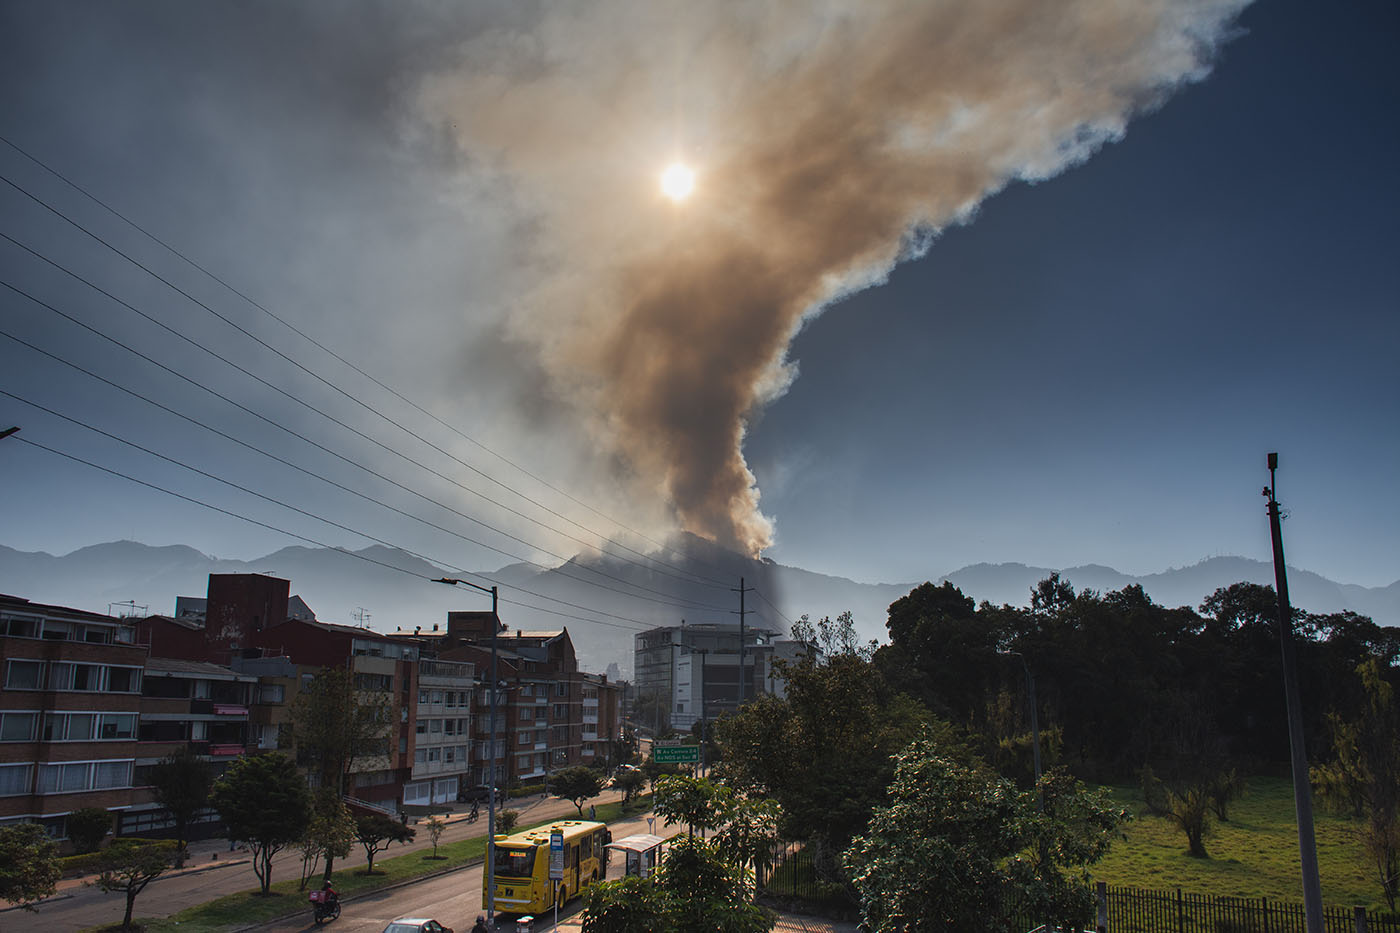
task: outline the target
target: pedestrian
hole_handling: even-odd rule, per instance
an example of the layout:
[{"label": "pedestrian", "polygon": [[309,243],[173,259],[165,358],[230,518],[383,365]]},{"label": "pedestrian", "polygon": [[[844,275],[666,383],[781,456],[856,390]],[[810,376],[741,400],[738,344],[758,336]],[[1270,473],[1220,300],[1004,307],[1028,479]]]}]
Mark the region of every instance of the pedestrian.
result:
[{"label": "pedestrian", "polygon": [[596,821],[596,805],[590,805],[589,816],[590,821]]},{"label": "pedestrian", "polygon": [[478,915],[476,922],[470,933],[489,933],[489,930],[485,922],[484,916]]}]

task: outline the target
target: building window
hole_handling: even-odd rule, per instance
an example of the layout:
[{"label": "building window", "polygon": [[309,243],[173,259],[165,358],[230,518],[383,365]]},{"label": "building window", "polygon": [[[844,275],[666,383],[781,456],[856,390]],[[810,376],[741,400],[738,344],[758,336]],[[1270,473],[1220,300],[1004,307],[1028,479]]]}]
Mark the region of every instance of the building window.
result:
[{"label": "building window", "polygon": [[41,689],[43,669],[43,661],[9,660],[7,668],[6,689],[23,690],[36,690]]},{"label": "building window", "polygon": [[137,693],[141,691],[141,678],[142,672],[140,668],[113,666],[107,668],[107,678],[106,691],[111,692]]},{"label": "building window", "polygon": [[554,704],[554,710],[553,714],[554,718],[560,720],[567,719],[568,712],[568,708],[566,704]]},{"label": "building window", "polygon": [[455,759],[455,747],[449,746],[443,749],[445,763],[453,763]]},{"label": "building window", "polygon": [[431,719],[429,724],[430,726],[430,732],[436,734],[441,734],[443,730],[443,720],[439,719]]},{"label": "building window", "polygon": [[427,759],[430,764],[440,760],[441,750],[439,747],[431,747],[427,749]]},{"label": "building window", "polygon": [[33,740],[38,717],[36,713],[30,712],[5,712],[0,714],[0,742],[27,742]]},{"label": "building window", "polygon": [[556,685],[556,696],[561,697],[568,697],[568,686],[566,682],[561,682]]},{"label": "building window", "polygon": [[428,730],[428,721],[425,719],[419,719],[416,724],[415,730],[417,735],[426,735]]},{"label": "building window", "polygon": [[0,796],[7,796],[26,795],[30,793],[30,786],[31,764],[13,764],[11,765],[0,765]]},{"label": "building window", "polygon": [[519,720],[522,722],[532,722],[534,718],[534,714],[531,708],[522,707],[519,712]]},{"label": "building window", "polygon": [[284,703],[285,689],[284,685],[278,684],[270,684],[259,687],[257,702],[261,704],[280,704]]},{"label": "building window", "polygon": [[426,705],[429,701],[429,692],[425,689],[420,689],[418,693],[418,705]]},{"label": "building window", "polygon": [[415,751],[415,764],[422,764],[426,763],[426,748],[417,748]]}]

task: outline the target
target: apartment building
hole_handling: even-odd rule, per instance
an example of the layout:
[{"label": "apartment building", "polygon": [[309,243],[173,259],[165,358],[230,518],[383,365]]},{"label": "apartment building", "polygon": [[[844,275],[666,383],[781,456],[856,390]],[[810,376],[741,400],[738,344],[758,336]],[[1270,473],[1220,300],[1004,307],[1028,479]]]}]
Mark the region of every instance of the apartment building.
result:
[{"label": "apartment building", "polygon": [[125,620],[0,594],[0,664],[4,678],[0,698],[0,823],[27,820],[38,822],[55,838],[66,838],[66,815],[87,806],[119,811],[131,807],[133,770],[140,753],[138,743],[146,647],[136,643],[133,627]]}]

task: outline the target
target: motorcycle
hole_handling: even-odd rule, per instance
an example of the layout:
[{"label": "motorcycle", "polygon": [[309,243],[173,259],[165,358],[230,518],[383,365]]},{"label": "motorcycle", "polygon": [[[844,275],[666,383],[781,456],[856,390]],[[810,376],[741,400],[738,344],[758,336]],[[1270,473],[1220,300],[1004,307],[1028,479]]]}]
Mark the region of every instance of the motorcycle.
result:
[{"label": "motorcycle", "polygon": [[339,899],[333,892],[322,890],[310,892],[309,899],[313,906],[313,920],[318,925],[328,920],[333,920],[339,917],[341,910]]}]

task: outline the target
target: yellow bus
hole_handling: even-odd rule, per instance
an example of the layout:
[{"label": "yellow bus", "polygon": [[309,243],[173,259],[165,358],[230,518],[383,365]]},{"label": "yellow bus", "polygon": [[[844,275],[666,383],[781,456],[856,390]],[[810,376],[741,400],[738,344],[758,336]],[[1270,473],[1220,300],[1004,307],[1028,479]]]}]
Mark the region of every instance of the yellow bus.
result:
[{"label": "yellow bus", "polygon": [[[561,906],[597,881],[604,879],[605,844],[610,840],[605,823],[567,820],[506,836],[496,835],[494,845],[495,895],[495,911],[511,914],[542,914],[557,903]],[[564,872],[557,893],[550,877],[550,837],[553,832],[561,832],[564,840]],[[487,907],[487,881],[483,873],[483,908]]]}]

